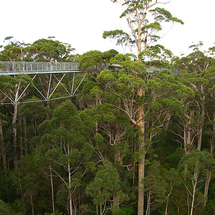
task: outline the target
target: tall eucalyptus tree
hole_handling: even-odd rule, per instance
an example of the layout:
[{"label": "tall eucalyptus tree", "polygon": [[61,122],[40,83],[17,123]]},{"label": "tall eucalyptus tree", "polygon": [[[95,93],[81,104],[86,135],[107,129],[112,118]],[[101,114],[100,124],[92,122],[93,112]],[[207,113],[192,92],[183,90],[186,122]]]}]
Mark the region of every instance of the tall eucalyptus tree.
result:
[{"label": "tall eucalyptus tree", "polygon": [[[123,13],[121,14],[120,18],[125,18],[130,31],[129,33],[122,30],[116,29],[118,30],[105,31],[103,34],[103,38],[109,38],[117,39],[117,44],[123,44],[127,46],[132,54],[134,54],[137,62],[141,62],[140,55],[145,52],[146,52],[150,44],[157,41],[160,37],[156,35],[162,28],[162,23],[167,22],[177,22],[183,24],[183,21],[175,17],[173,17],[171,13],[163,8],[156,7],[157,5],[162,4],[166,4],[166,1],[150,0],[126,0],[120,1],[116,0],[112,0],[113,3],[117,2],[120,3],[123,9]],[[144,212],[144,187],[142,182],[144,178],[145,154],[144,152],[140,159],[139,166],[139,176],[138,201],[138,215],[142,215]],[[136,109],[138,113],[137,116],[136,123],[139,127],[143,135],[145,132],[145,111],[144,106],[141,102],[137,105]],[[145,88],[141,83],[137,89],[136,94],[137,98],[141,100],[145,95]],[[140,150],[144,150],[145,146],[145,141],[142,135],[141,140],[142,143],[138,146]],[[134,71],[134,77],[138,78],[138,74],[135,75],[135,68]],[[132,48],[135,47],[136,51]]]}]

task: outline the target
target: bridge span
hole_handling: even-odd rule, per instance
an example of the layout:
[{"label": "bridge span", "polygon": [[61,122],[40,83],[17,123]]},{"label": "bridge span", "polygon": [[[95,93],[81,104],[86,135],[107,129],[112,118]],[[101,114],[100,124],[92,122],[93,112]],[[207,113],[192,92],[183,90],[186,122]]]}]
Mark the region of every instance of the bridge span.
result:
[{"label": "bridge span", "polygon": [[79,71],[78,66],[80,65],[76,62],[23,62],[17,62],[4,61],[0,62],[0,75],[8,75],[29,74],[39,74],[68,73],[74,73],[81,72],[83,71]]},{"label": "bridge span", "polygon": [[[1,75],[9,75],[15,78],[19,79],[17,84],[15,84],[15,89],[11,90],[11,89],[6,90],[0,89],[0,101],[3,94],[4,103],[0,103],[0,105],[5,104],[16,104],[29,102],[31,101],[25,100],[28,98],[28,94],[33,94],[29,92],[36,89],[36,95],[40,99],[36,101],[49,101],[63,98],[67,98],[75,96],[80,93],[78,91],[86,76],[88,72],[79,70],[79,64],[75,62],[16,62],[5,62],[1,61],[0,64],[0,82],[1,80]],[[23,85],[22,78],[24,77],[17,76],[21,74],[28,75],[28,79],[27,84]],[[147,72],[151,73],[155,70],[163,70],[155,67],[148,67],[150,68],[145,68]],[[117,68],[121,68],[121,65],[111,65]],[[172,70],[171,74],[178,75],[177,71],[173,72]],[[108,65],[105,66],[108,67]]]},{"label": "bridge span", "polygon": [[[75,96],[80,93],[78,91],[88,72],[86,71],[80,71],[78,67],[80,64],[73,62],[11,62],[5,62],[1,61],[0,64],[0,81],[1,79],[1,75],[8,75],[13,76],[16,80],[15,89],[0,89],[0,102],[3,97],[5,102],[0,103],[0,105],[7,104],[16,104],[29,102],[48,101],[65,98],[69,98]],[[37,91],[33,94],[38,96],[38,101],[31,101],[26,100],[29,94],[32,94],[32,90]],[[21,74],[28,75],[25,81],[25,85],[22,81],[24,77],[20,77]]]}]

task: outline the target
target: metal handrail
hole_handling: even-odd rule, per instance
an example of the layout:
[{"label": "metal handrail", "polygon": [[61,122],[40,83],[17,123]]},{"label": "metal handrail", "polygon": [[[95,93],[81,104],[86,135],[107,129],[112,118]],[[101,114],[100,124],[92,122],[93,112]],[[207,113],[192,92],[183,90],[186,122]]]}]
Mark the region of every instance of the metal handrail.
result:
[{"label": "metal handrail", "polygon": [[0,63],[0,72],[9,72],[13,71],[17,72],[32,71],[55,71],[77,71],[78,69],[78,65],[80,65],[76,62],[23,62],[17,62],[3,61],[1,62]]}]

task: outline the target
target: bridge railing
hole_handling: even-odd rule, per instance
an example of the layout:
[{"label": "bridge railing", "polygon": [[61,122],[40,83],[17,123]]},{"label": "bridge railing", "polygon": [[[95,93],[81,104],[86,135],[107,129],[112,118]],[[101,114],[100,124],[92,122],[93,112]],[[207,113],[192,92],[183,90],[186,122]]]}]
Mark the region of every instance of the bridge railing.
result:
[{"label": "bridge railing", "polygon": [[45,71],[76,71],[78,70],[78,66],[79,64],[75,62],[15,62],[3,61],[1,62],[0,63],[0,72],[20,71]]}]

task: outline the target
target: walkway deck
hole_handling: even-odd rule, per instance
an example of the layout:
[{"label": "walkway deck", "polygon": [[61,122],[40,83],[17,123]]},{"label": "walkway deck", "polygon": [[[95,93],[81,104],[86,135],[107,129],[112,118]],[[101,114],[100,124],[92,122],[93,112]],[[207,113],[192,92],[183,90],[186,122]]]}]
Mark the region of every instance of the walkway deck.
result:
[{"label": "walkway deck", "polygon": [[[5,89],[4,90],[0,89],[0,94],[6,99],[4,103],[0,104],[10,104],[27,103],[23,97],[29,94],[29,90],[36,90],[35,95],[42,100],[32,101],[31,102],[45,101],[49,101],[62,98],[73,97],[82,92],[79,88],[84,80],[88,72],[86,71],[80,71],[78,67],[79,65],[78,63],[70,62],[5,62],[1,61],[0,64],[0,75],[12,75],[25,74],[30,75],[30,81],[24,85],[20,83],[15,85],[15,89],[13,91]],[[155,67],[146,68],[147,72],[151,73],[155,70],[161,70]],[[60,90],[57,94],[57,90],[59,86],[61,86]],[[42,77],[41,74],[46,74],[46,78]],[[60,95],[56,98],[54,94],[58,95],[60,92]],[[177,72],[172,72],[172,74],[177,75]]]},{"label": "walkway deck", "polygon": [[79,71],[78,66],[79,64],[75,62],[13,62],[4,61],[0,62],[0,75],[17,75],[21,73],[22,74],[47,74],[47,73],[51,74],[56,73],[73,73],[82,72],[84,71]]}]

